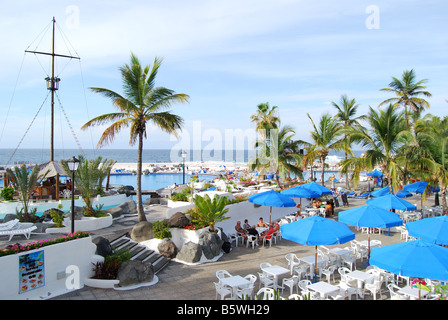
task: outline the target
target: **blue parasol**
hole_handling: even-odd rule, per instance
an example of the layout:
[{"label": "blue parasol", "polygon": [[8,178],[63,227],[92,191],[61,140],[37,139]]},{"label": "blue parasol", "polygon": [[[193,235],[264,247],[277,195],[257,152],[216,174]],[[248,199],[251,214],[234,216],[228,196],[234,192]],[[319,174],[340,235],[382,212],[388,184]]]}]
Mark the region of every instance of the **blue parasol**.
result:
[{"label": "blue parasol", "polygon": [[310,182],[308,183],[300,186],[308,190],[317,192],[320,195],[318,196],[325,195],[332,195],[333,193],[331,190],[315,182]]},{"label": "blue parasol", "polygon": [[390,194],[389,186],[387,186],[385,187],[371,192],[370,195],[374,197],[380,197],[384,196],[388,194]]},{"label": "blue parasol", "polygon": [[392,194],[389,194],[384,196],[377,198],[367,200],[367,204],[368,204],[382,208],[388,210],[394,209],[404,211],[414,211],[418,208],[416,206]]},{"label": "blue parasol", "polygon": [[412,183],[404,186],[403,189],[409,192],[416,193],[424,193],[428,185],[428,182],[422,181],[417,181],[419,182]]},{"label": "blue parasol", "polygon": [[375,248],[373,248],[371,253],[370,264],[391,272],[395,274],[409,277],[426,278],[445,281],[448,280],[448,248],[443,247],[420,240],[416,240]]},{"label": "blue parasol", "polygon": [[[338,221],[344,223],[358,227],[379,228],[389,228],[397,226],[401,226],[403,222],[399,215],[384,209],[370,205],[359,207],[339,212]],[[369,231],[368,244],[368,254],[370,257],[370,233]]]},{"label": "blue parasol", "polygon": [[437,217],[427,218],[412,222],[407,223],[406,227],[410,236],[421,239],[427,242],[440,245],[448,245],[448,216],[439,216]]},{"label": "blue parasol", "polygon": [[384,174],[376,169],[372,172],[370,172],[366,174],[367,176],[374,177],[382,177],[383,175]]},{"label": "blue parasol", "polygon": [[[296,205],[295,201],[289,197],[278,192],[274,190],[270,190],[265,192],[254,194],[249,196],[249,202],[260,205],[265,206],[270,206],[270,213],[272,213],[272,207],[295,207]],[[270,222],[271,224],[271,217]]]}]

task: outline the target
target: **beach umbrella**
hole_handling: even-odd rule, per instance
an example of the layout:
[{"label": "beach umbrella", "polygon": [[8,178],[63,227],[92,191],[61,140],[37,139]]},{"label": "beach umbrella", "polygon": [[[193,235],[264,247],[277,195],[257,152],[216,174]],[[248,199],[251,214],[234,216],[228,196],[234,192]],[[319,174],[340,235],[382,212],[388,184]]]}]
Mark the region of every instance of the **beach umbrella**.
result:
[{"label": "beach umbrella", "polygon": [[371,192],[370,195],[374,197],[380,197],[384,196],[388,194],[390,194],[389,186],[387,186],[385,187]]},{"label": "beach umbrella", "polygon": [[417,181],[419,182],[412,183],[404,186],[403,189],[409,192],[416,193],[420,193],[420,194],[424,193],[428,185],[428,182],[422,181]]},{"label": "beach umbrella", "polygon": [[399,190],[396,194],[397,197],[402,198],[412,197],[413,195],[413,194],[405,190]]},{"label": "beach umbrella", "polygon": [[307,183],[300,186],[311,191],[314,191],[318,193],[320,195],[318,196],[327,195],[332,195],[333,193],[331,190],[315,182],[311,182]]},{"label": "beach umbrella", "polygon": [[303,185],[299,185],[286,190],[280,192],[281,194],[294,198],[300,198],[300,207],[301,205],[301,199],[303,198],[308,199],[317,198],[321,196],[318,192],[304,188],[303,189]]},{"label": "beach umbrella", "polygon": [[270,206],[270,215],[269,224],[271,222],[272,207],[295,207],[296,205],[295,201],[289,197],[278,192],[274,190],[271,190],[260,193],[254,194],[249,196],[249,202],[260,205],[265,206]]},{"label": "beach umbrella", "polygon": [[382,177],[383,175],[383,173],[382,172],[377,170],[376,168],[375,170],[366,174],[367,176],[374,177]]},{"label": "beach umbrella", "polygon": [[[417,182],[409,184],[403,187],[403,189],[409,192],[415,193],[419,194],[417,193],[423,194],[425,191],[429,183],[424,181],[417,181]],[[421,206],[422,208],[423,197],[421,197]]]},{"label": "beach umbrella", "polygon": [[[389,228],[397,226],[401,226],[403,222],[399,215],[388,210],[377,207],[370,205],[359,207],[339,212],[338,221],[344,223],[354,226],[358,227],[377,228]],[[370,233],[369,231],[368,244],[368,254],[370,258]]]},{"label": "beach umbrella", "polygon": [[427,242],[440,245],[448,245],[448,216],[439,216],[437,217],[426,218],[420,220],[407,223],[406,227],[410,236],[421,239]]},{"label": "beach umbrella", "polygon": [[375,248],[372,249],[370,260],[370,264],[398,275],[409,277],[434,279],[444,281],[448,280],[448,248],[426,242],[423,240],[416,240]]},{"label": "beach umbrella", "polygon": [[389,194],[384,196],[372,199],[367,200],[367,204],[368,204],[382,208],[388,210],[394,209],[404,211],[413,211],[417,209],[418,208],[414,205],[398,197],[393,194]]},{"label": "beach umbrella", "polygon": [[355,239],[355,235],[346,224],[316,215],[290,223],[282,225],[281,228],[282,238],[307,246],[315,246],[315,278],[317,271],[317,246],[322,245],[329,245],[342,244]]}]

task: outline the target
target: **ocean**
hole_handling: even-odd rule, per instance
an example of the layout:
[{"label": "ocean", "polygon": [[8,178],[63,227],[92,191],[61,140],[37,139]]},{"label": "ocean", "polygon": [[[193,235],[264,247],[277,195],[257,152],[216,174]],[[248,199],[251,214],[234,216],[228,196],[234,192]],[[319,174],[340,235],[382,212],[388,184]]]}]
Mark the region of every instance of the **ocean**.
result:
[{"label": "ocean", "polygon": [[[58,161],[82,154],[88,159],[94,159],[100,156],[109,159],[113,159],[119,163],[136,163],[137,155],[136,149],[89,149],[81,151],[77,149],[55,149],[55,160]],[[0,149],[0,164],[4,165],[8,164],[11,165],[23,163],[28,164],[41,164],[49,161],[50,155],[50,149],[19,149],[15,151],[12,149]],[[247,163],[251,154],[247,151],[238,151],[216,152],[217,160],[214,154],[210,154],[210,152],[192,151],[187,156],[186,161],[207,161],[240,162]],[[173,185],[174,183],[181,184],[183,180],[182,174],[152,174],[142,176],[142,190],[155,190]],[[172,152],[168,149],[152,149],[143,151],[143,163],[155,163],[182,162],[178,158],[173,161]],[[110,183],[118,185],[130,185],[136,188],[136,182],[135,175],[112,175]],[[338,175],[336,171],[325,170],[325,182],[334,174]],[[332,153],[333,158],[343,158],[343,153]],[[200,175],[201,180],[209,180],[213,178],[212,176]],[[318,182],[320,180],[321,172],[317,171],[315,174]],[[310,172],[304,171],[304,179],[307,180]],[[190,175],[186,174],[186,181],[189,181]],[[0,178],[0,187],[3,187],[3,182]]]}]

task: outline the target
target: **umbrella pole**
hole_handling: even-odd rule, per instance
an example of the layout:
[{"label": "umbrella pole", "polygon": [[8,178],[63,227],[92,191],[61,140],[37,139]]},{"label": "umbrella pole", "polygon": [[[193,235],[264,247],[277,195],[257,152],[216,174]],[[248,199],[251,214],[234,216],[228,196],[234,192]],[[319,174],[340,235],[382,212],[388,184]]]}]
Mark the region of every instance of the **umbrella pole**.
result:
[{"label": "umbrella pole", "polygon": [[271,226],[271,221],[272,209],[272,205],[270,208],[270,216],[269,223]]},{"label": "umbrella pole", "polygon": [[315,257],[314,272],[314,282],[317,282],[317,244],[315,247]]}]

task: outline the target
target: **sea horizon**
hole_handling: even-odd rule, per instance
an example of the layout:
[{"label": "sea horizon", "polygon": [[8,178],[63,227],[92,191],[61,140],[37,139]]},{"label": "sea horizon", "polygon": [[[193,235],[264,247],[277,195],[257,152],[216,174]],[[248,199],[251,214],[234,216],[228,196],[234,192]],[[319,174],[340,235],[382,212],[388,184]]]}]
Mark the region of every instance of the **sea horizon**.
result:
[{"label": "sea horizon", "polygon": [[[70,158],[74,156],[84,155],[87,159],[94,159],[100,156],[106,159],[112,159],[119,163],[137,163],[137,149],[54,149],[54,160],[59,161]],[[253,156],[253,150],[189,150],[187,154],[186,162],[204,161],[205,162],[209,161],[233,163],[248,163]],[[39,149],[25,148],[16,150],[11,148],[2,148],[0,151],[0,165],[4,166],[7,165],[28,164],[32,165],[45,163],[50,161],[50,149]],[[171,149],[143,149],[143,163],[160,163],[183,162],[179,152],[174,151]],[[345,153],[339,152],[330,152],[329,156],[343,159]],[[356,150],[353,154],[359,155],[364,151]]]}]

